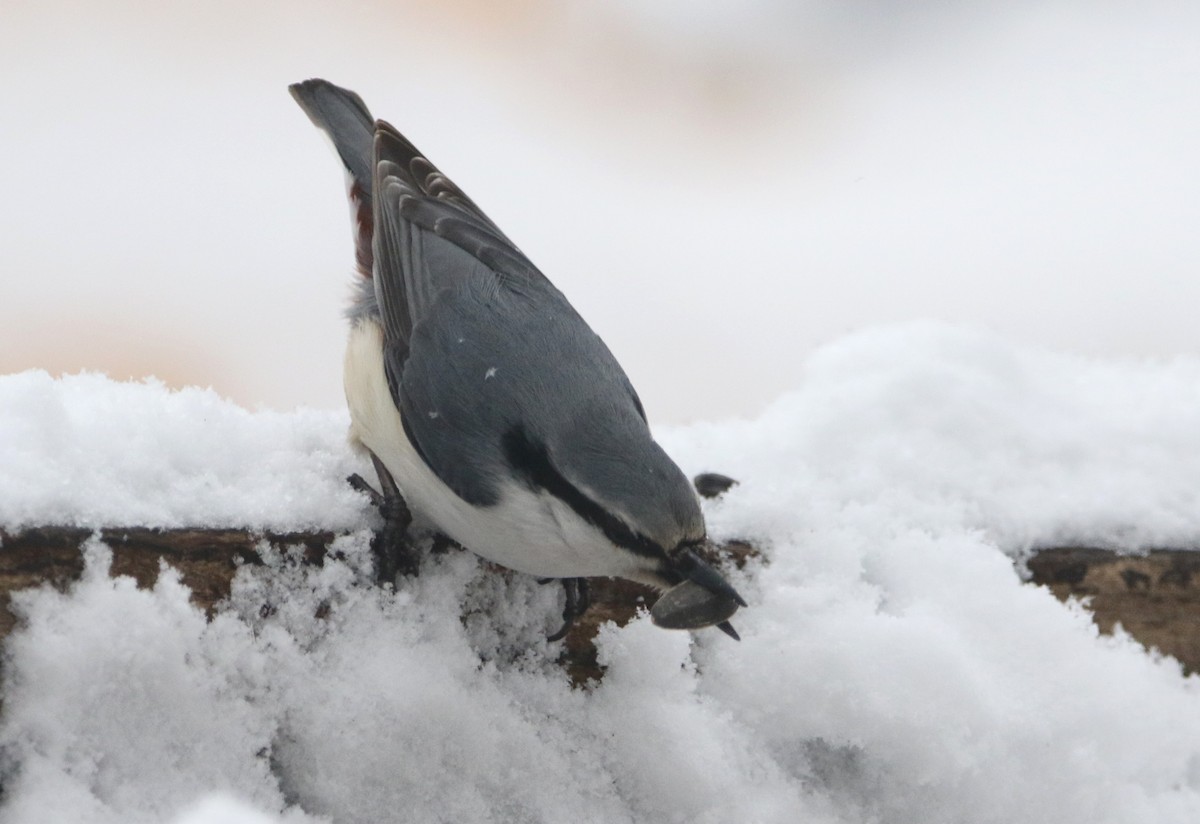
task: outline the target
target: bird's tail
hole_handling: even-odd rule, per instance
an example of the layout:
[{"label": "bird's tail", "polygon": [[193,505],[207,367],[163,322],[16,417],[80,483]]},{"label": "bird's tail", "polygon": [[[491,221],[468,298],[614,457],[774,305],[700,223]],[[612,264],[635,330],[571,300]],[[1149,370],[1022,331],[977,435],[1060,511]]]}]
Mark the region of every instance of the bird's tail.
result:
[{"label": "bird's tail", "polygon": [[331,141],[345,168],[351,211],[357,270],[370,283],[373,265],[372,240],[374,231],[372,201],[374,120],[365,104],[357,94],[321,79],[314,78],[288,86],[290,93],[311,120]]}]

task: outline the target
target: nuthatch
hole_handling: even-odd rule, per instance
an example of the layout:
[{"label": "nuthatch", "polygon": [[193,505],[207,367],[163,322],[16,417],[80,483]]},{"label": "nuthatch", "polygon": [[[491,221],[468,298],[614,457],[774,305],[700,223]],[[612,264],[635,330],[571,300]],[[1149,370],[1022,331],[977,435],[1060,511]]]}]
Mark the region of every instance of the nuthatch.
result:
[{"label": "nuthatch", "polygon": [[349,315],[351,329],[345,358],[344,385],[351,418],[351,440],[368,450],[393,513],[407,504],[452,539],[492,562],[535,576],[564,579],[568,593],[567,624],[587,607],[585,577],[622,577],[667,590],[650,612],[659,626],[692,629],[714,625],[737,638],[727,620],[745,601],[696,551],[706,541],[705,524],[696,495],[684,474],[652,438],[639,397],[609,349],[572,307],[564,296],[466,195],[387,122],[375,121],[357,94],[315,78],[290,86],[290,92],[309,117],[331,140],[346,169],[360,281]]}]

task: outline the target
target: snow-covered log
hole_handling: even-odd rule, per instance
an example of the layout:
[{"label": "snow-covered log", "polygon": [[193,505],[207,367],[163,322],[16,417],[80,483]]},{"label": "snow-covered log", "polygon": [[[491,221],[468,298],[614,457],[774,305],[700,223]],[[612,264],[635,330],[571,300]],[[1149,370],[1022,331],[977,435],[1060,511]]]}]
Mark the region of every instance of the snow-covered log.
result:
[{"label": "snow-covered log", "polygon": [[[344,413],[246,411],[206,391],[31,373],[0,377],[0,558],[24,585],[38,579],[30,565],[47,559],[54,585],[22,589],[9,604],[18,622],[3,643],[3,711],[0,715],[0,819],[16,822],[403,821],[924,821],[1180,822],[1200,821],[1200,697],[1187,648],[1163,630],[1194,623],[1195,566],[1186,550],[1200,548],[1200,360],[1094,361],[1021,347],[977,330],[929,324],[860,332],[788,365],[782,351],[771,368],[794,368],[796,390],[753,419],[654,430],[686,473],[726,472],[740,484],[703,505],[710,538],[724,544],[743,538],[762,552],[728,574],[750,605],[735,617],[741,644],[715,632],[664,632],[643,616],[601,626],[592,642],[603,678],[584,690],[562,667],[563,645],[545,640],[558,625],[563,593],[528,576],[499,574],[466,551],[424,555],[420,575],[381,589],[374,580],[370,539],[378,514],[344,479],[371,467],[344,444]],[[19,547],[39,535],[53,539],[44,559],[29,559]],[[186,533],[185,545],[171,551],[153,542]],[[221,568],[217,585],[186,567]],[[1131,633],[1175,656],[1152,654]]]},{"label": "snow-covered log", "polygon": [[[0,643],[17,623],[9,606],[13,592],[48,584],[62,589],[79,579],[84,569],[83,547],[91,538],[104,543],[111,552],[110,575],[130,576],[142,588],[152,588],[165,568],[176,569],[194,604],[211,615],[218,603],[229,597],[234,576],[244,564],[262,564],[264,546],[285,549],[298,563],[320,565],[336,536],[332,531],[293,532],[253,531],[234,529],[162,529],[141,527],[92,529],[56,526],[26,529],[16,534],[0,529]],[[604,670],[597,664],[594,640],[601,624],[611,621],[622,627],[657,596],[651,588],[625,580],[600,578],[591,582],[592,607],[568,630],[559,660],[577,685],[601,678]],[[748,542],[732,541],[719,548],[718,559],[741,566],[758,552]],[[489,563],[490,572],[502,576],[512,574]],[[264,600],[262,610],[272,609],[276,606]]]},{"label": "snow-covered log", "polygon": [[[94,535],[112,550],[111,574],[132,576],[141,587],[152,587],[165,565],[177,569],[195,604],[208,612],[229,595],[234,574],[244,564],[261,564],[260,546],[293,547],[304,563],[321,564],[335,535],[332,531],[292,532],[255,532],[233,529],[184,529],[43,527],[11,534],[0,528],[0,640],[12,629],[16,619],[8,608],[12,592],[46,583],[60,587],[79,578],[84,566],[81,546]],[[1048,586],[1060,599],[1085,598],[1100,630],[1110,634],[1117,625],[1145,645],[1177,658],[1190,672],[1200,671],[1200,552],[1188,550],[1153,550],[1137,557],[1096,548],[1064,547],[1038,550],[1027,562],[1032,583]],[[602,676],[593,642],[600,624],[610,620],[623,627],[643,603],[652,603],[653,590],[627,581],[597,578],[593,583],[593,607],[568,632],[560,660],[577,684]],[[733,541],[720,548],[722,556],[740,566],[759,552],[747,542]],[[496,575],[506,574],[499,567],[492,567]]]}]

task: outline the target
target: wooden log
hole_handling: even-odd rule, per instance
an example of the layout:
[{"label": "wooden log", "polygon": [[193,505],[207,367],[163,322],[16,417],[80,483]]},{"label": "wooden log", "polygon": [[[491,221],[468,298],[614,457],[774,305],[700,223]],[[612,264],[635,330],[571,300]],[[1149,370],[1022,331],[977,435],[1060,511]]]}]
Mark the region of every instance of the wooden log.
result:
[{"label": "wooden log", "polygon": [[[1137,557],[1086,547],[1051,547],[1037,552],[1027,564],[1034,583],[1046,586],[1059,598],[1086,597],[1100,630],[1109,634],[1117,623],[1144,644],[1180,659],[1189,672],[1200,672],[1200,551],[1158,549]],[[184,583],[192,590],[194,603],[209,611],[229,593],[232,579],[241,563],[262,563],[256,547],[264,539],[276,546],[301,545],[306,562],[321,564],[335,532],[289,533],[236,530],[121,528],[99,529],[98,536],[113,549],[112,574],[129,575],[148,588],[158,578],[160,558],[180,571]],[[12,533],[0,529],[0,638],[7,635],[16,622],[8,608],[11,592],[45,583],[62,587],[78,577],[84,567],[80,547],[93,533],[91,529],[45,526]],[[600,625],[611,619],[621,626],[633,618],[639,603],[653,603],[653,590],[631,582],[613,579],[595,579],[592,584],[593,606],[565,637],[561,662],[578,684],[602,675],[593,641]],[[740,566],[758,552],[747,542],[732,542],[720,548],[720,553]]]},{"label": "wooden log", "polygon": [[1081,547],[1052,547],[1040,551],[1027,563],[1034,582],[1049,587],[1061,600],[1070,597],[1089,598],[1087,604],[1101,632],[1111,633],[1117,624],[1143,644],[1177,658],[1189,672],[1200,672],[1200,551],[1190,550],[1157,549],[1143,555],[1124,555],[1101,549]]},{"label": "wooden log", "polygon": [[[230,594],[232,579],[241,565],[263,563],[257,548],[263,539],[276,546],[301,545],[305,562],[320,564],[336,534],[332,532],[292,533],[260,532],[232,529],[165,529],[112,527],[100,530],[95,534],[112,549],[112,574],[132,576],[143,587],[151,587],[159,574],[161,559],[180,572],[183,583],[191,589],[193,602],[211,614],[214,606]],[[82,544],[94,533],[91,529],[68,527],[40,527],[13,533],[0,529],[0,640],[12,630],[16,620],[9,608],[12,592],[47,583],[62,589],[83,572]],[[561,662],[577,684],[602,675],[593,641],[601,624],[611,619],[622,626],[633,618],[640,603],[653,603],[655,595],[651,588],[619,579],[593,579],[591,609],[572,628],[564,640]],[[725,545],[720,551],[740,566],[756,551],[747,543],[735,542]],[[506,574],[498,566],[496,574]]]},{"label": "wooden log", "polygon": [[158,577],[161,559],[180,571],[184,583],[192,590],[194,602],[208,611],[230,592],[231,581],[240,563],[262,563],[255,546],[264,539],[276,545],[303,545],[305,559],[319,564],[335,532],[300,533],[256,532],[230,529],[193,529],[107,528],[96,531],[72,527],[39,527],[12,534],[0,528],[0,636],[6,636],[16,621],[9,608],[12,592],[46,583],[62,588],[79,577],[83,569],[82,544],[95,532],[113,551],[112,574],[134,577],[140,586],[150,587]]}]

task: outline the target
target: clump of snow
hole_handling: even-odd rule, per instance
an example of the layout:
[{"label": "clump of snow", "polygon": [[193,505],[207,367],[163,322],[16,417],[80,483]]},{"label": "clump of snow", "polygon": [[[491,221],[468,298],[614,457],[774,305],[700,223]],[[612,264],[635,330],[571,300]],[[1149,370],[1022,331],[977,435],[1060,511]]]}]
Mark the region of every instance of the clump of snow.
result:
[{"label": "clump of snow", "polygon": [[[795,822],[1193,822],[1200,819],[1200,681],[1121,634],[1100,637],[1085,610],[1020,580],[1012,558],[1036,544],[1074,539],[1134,550],[1154,543],[1200,546],[1199,364],[1194,360],[1147,364],[1085,361],[1016,347],[985,333],[940,325],[870,331],[830,345],[803,364],[795,391],[754,421],[704,425],[660,433],[687,470],[719,469],[742,482],[706,511],[715,537],[752,537],[768,548],[770,561],[732,575],[752,606],[737,616],[740,645],[713,631],[691,634],[660,631],[645,617],[601,632],[598,645],[607,676],[590,690],[572,689],[544,635],[555,623],[558,593],[523,576],[500,577],[463,552],[426,558],[421,575],[390,592],[371,585],[367,531],[344,535],[323,567],[303,567],[287,549],[266,550],[266,566],[242,569],[228,603],[207,623],[169,570],[150,592],[108,575],[104,547],[89,543],[87,573],[68,593],[34,590],[16,599],[25,625],[7,642],[1,743],[5,822],[357,822],[396,821]],[[227,410],[212,417],[236,445],[253,425]],[[143,436],[171,451],[185,427]],[[339,487],[343,458],[333,457],[323,486]],[[168,394],[160,389],[140,399],[160,411]],[[119,391],[97,378],[92,390],[101,398]]]},{"label": "clump of snow", "polygon": [[55,380],[41,370],[0,376],[0,527],[49,526],[247,527],[265,529],[350,528],[364,522],[364,499],[345,484],[346,475],[365,472],[366,464],[345,447],[346,414],[301,409],[291,413],[245,410],[207,390],[191,388],[170,392],[157,382],[114,382],[101,375],[84,373]]}]

